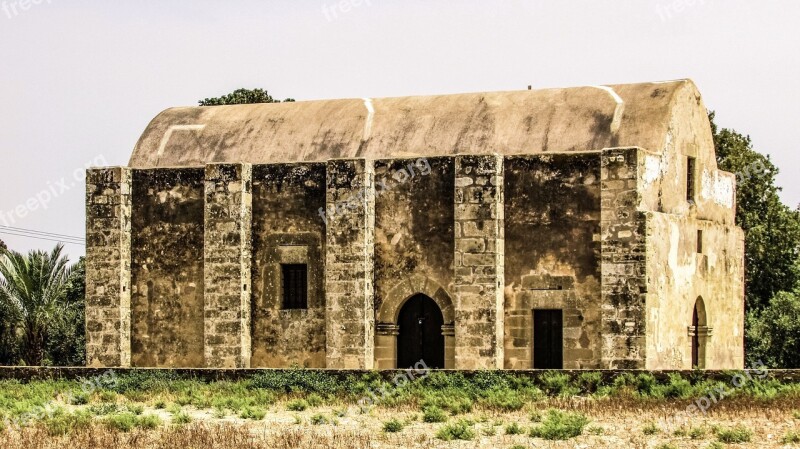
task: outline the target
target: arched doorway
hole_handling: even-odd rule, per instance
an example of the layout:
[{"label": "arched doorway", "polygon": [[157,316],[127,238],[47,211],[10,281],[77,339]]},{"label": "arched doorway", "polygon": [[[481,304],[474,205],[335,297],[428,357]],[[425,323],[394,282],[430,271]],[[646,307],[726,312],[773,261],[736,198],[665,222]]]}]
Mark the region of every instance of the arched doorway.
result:
[{"label": "arched doorway", "polygon": [[443,314],[436,302],[428,296],[422,294],[418,294],[408,299],[400,311],[398,319],[399,333],[397,337],[397,369],[403,369],[412,367],[422,360],[428,368],[437,369],[445,368],[445,342],[442,327],[444,323]]},{"label": "arched doorway", "polygon": [[692,323],[690,327],[691,347],[691,365],[692,369],[701,369],[705,368],[706,341],[710,334],[707,324],[707,319],[705,306],[702,297],[698,297],[693,308],[692,319]]}]

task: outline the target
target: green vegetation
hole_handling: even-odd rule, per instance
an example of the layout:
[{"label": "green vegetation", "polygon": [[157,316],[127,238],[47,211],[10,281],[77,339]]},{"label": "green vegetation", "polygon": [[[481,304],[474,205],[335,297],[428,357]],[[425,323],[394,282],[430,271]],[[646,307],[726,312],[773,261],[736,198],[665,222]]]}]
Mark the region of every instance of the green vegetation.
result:
[{"label": "green vegetation", "polygon": [[441,408],[434,406],[429,406],[424,408],[423,413],[423,421],[427,423],[438,423],[447,421],[447,416],[445,412]]},{"label": "green vegetation", "polygon": [[788,431],[781,440],[782,444],[795,444],[800,443],[800,432],[796,431]]},{"label": "green vegetation", "polygon": [[404,429],[404,424],[400,421],[394,418],[393,418],[383,424],[383,428],[384,432],[391,433],[395,433],[400,432]]},{"label": "green vegetation", "polygon": [[181,411],[173,415],[172,419],[172,423],[178,425],[187,424],[192,422],[192,418],[185,412]]},{"label": "green vegetation", "polygon": [[314,415],[310,418],[310,423],[313,425],[322,425],[331,424],[332,422],[330,418],[329,418],[324,414],[319,413]]},{"label": "green vegetation", "polygon": [[752,435],[752,431],[743,426],[740,425],[733,428],[717,430],[717,438],[720,442],[729,444],[736,443],[745,443],[750,442]]},{"label": "green vegetation", "polygon": [[436,434],[436,437],[444,441],[461,440],[471,440],[475,438],[475,432],[473,428],[474,423],[468,420],[462,419],[456,422],[444,425]]},{"label": "green vegetation", "polygon": [[286,408],[290,411],[304,411],[309,407],[309,403],[305,400],[301,399],[296,399],[287,403]]},{"label": "green vegetation", "polygon": [[[80,277],[75,266],[69,266],[67,257],[62,256],[63,247],[60,243],[49,253],[41,251],[32,251],[25,255],[5,249],[0,250],[0,338],[2,338],[1,363],[17,364],[21,360],[28,365],[41,365],[48,362],[48,341],[57,328],[76,324],[64,320],[75,319],[76,307],[82,307],[83,301],[82,293],[78,298],[70,298],[71,289]],[[78,338],[74,336],[73,341],[66,344],[79,344]]]},{"label": "green vegetation", "polygon": [[651,422],[644,426],[642,430],[642,433],[646,435],[653,435],[657,434],[661,432],[661,430],[656,424]]},{"label": "green vegetation", "polygon": [[[200,106],[212,106],[227,105],[244,104],[267,103],[280,103],[281,101],[273,98],[266,90],[257,88],[255,89],[243,89],[238,89],[231,93],[220,97],[207,98],[198,102]],[[288,98],[283,102],[293,102],[293,99]]]},{"label": "green vegetation", "polygon": [[522,434],[524,433],[524,429],[515,422],[513,422],[505,427],[505,434],[508,435],[517,435]]},{"label": "green vegetation", "polygon": [[263,420],[267,413],[264,409],[256,407],[250,407],[248,406],[243,408],[239,415],[243,419],[247,419],[254,420],[258,421]]},{"label": "green vegetation", "polygon": [[579,413],[566,412],[560,410],[550,409],[547,413],[541,424],[532,428],[530,432],[530,436],[536,438],[542,438],[548,440],[565,440],[576,437],[582,434],[589,421],[587,417]]}]

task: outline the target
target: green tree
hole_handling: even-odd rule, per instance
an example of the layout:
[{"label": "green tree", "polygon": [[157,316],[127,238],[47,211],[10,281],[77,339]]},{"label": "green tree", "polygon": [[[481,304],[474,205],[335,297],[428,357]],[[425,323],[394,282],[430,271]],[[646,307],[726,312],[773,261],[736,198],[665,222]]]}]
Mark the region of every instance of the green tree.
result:
[{"label": "green tree", "polygon": [[21,335],[21,357],[27,365],[41,365],[44,360],[47,339],[55,321],[69,312],[70,307],[65,300],[71,284],[74,279],[73,268],[69,267],[67,257],[62,256],[63,247],[60,243],[49,253],[41,251],[32,251],[25,255],[12,251],[4,250],[0,260],[0,303],[7,313],[8,323],[16,327]]},{"label": "green tree", "polygon": [[47,364],[58,366],[82,366],[86,365],[85,350],[85,260],[82,256],[73,268],[71,277],[68,283],[65,298],[64,313],[54,320],[46,342],[45,357]]},{"label": "green tree", "polygon": [[729,129],[720,129],[715,125],[713,111],[710,115],[719,168],[737,174],[737,207],[736,216],[737,224],[745,230],[746,305],[749,310],[756,311],[767,307],[771,298],[778,292],[795,290],[800,280],[799,261],[800,239],[800,213],[782,204],[779,195],[780,189],[776,184],[776,177],[779,171],[770,158],[755,151],[750,138]]},{"label": "green tree", "polygon": [[753,363],[760,361],[769,367],[794,368],[800,368],[800,304],[800,291],[793,292],[779,292],[772,298],[767,307],[762,310],[749,313],[747,318],[748,338],[751,343],[748,347],[748,362]]},{"label": "green tree", "polygon": [[[274,99],[265,89],[243,89],[238,89],[231,93],[220,97],[207,98],[199,101],[199,106],[211,106],[260,103],[279,103],[282,101]],[[283,102],[294,102],[294,99],[288,98]]]}]

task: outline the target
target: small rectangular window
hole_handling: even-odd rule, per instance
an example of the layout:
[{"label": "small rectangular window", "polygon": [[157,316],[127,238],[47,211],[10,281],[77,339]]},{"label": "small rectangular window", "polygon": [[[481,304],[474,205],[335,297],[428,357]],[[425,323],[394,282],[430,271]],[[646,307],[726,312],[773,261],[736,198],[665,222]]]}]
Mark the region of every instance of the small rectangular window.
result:
[{"label": "small rectangular window", "polygon": [[687,202],[694,202],[695,198],[695,177],[696,159],[693,157],[688,157],[687,164],[686,186]]},{"label": "small rectangular window", "polygon": [[698,229],[697,234],[697,253],[702,254],[703,252],[703,231]]},{"label": "small rectangular window", "polygon": [[285,264],[281,265],[282,271],[282,295],[283,299],[282,306],[283,309],[307,309],[307,293],[308,289],[307,280],[307,264]]}]

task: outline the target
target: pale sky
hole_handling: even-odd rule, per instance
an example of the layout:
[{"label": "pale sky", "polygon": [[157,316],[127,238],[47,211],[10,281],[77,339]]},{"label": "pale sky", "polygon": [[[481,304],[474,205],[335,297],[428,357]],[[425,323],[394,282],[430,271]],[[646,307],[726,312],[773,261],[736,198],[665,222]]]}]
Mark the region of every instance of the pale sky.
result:
[{"label": "pale sky", "polygon": [[[453,93],[622,83],[691,78],[697,83],[708,107],[717,111],[718,124],[751,135],[758,150],[770,154],[782,171],[779,180],[786,204],[800,204],[800,157],[796,150],[800,97],[800,2],[769,0],[515,0],[511,1],[333,0],[238,1],[186,0],[0,0],[0,225],[84,237],[84,190],[82,170],[85,165],[125,165],[144,126],[160,111],[171,106],[194,105],[201,98],[221,95],[240,87],[260,87],[281,98],[309,99],[378,97]],[[0,238],[15,250],[50,249],[55,243],[0,234]],[[84,247],[69,244],[66,248],[73,258],[83,254]]]}]

